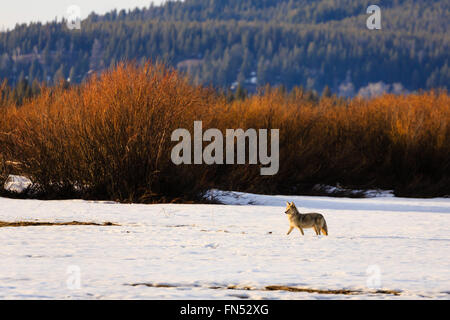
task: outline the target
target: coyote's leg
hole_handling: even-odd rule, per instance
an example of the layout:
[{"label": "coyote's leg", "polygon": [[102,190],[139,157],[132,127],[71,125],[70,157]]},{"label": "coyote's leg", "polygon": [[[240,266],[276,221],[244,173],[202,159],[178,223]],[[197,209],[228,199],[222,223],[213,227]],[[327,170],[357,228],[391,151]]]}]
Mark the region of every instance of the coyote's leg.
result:
[{"label": "coyote's leg", "polygon": [[303,236],[304,236],[304,232],[302,228],[300,227],[298,227],[298,228]]},{"label": "coyote's leg", "polygon": [[292,231],[294,229],[291,225],[287,233],[288,236]]},{"label": "coyote's leg", "polygon": [[315,224],[314,227],[313,227],[316,234],[317,235],[319,235],[320,234],[317,226]]},{"label": "coyote's leg", "polygon": [[328,236],[328,235],[327,231],[323,228],[322,229],[322,233],[327,236]]}]

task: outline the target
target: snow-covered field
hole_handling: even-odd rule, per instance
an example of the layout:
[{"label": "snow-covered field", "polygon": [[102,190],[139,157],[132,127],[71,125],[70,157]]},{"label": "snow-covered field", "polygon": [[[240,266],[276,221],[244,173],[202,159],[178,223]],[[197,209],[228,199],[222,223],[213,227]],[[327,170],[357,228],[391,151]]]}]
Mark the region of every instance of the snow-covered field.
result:
[{"label": "snow-covered field", "polygon": [[[17,200],[0,198],[0,221],[113,222],[121,226],[51,226],[0,228],[0,299],[20,298],[81,299],[237,299],[361,299],[450,298],[450,199],[408,199],[389,197],[358,199],[315,197],[262,196],[214,191],[215,195],[227,205],[129,205],[106,202]],[[294,201],[302,212],[322,212],[327,220],[330,235],[317,237],[311,229],[307,229],[303,238],[297,229],[287,237],[288,223],[283,211],[287,200]],[[360,291],[354,295],[280,291],[268,291],[263,289],[275,285],[308,289],[331,290],[348,289]],[[401,291],[399,296],[382,293],[373,293],[379,289]]]}]

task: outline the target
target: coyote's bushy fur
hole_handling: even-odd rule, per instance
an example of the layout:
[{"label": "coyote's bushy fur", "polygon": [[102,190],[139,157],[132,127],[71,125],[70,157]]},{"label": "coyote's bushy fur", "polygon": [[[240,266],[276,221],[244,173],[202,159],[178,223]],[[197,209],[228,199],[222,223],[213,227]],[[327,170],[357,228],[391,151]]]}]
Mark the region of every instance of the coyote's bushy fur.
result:
[{"label": "coyote's bushy fur", "polygon": [[328,237],[328,232],[327,225],[325,219],[322,214],[316,213],[311,213],[301,214],[297,209],[294,203],[292,201],[291,203],[287,202],[287,207],[285,212],[288,216],[289,221],[290,225],[287,235],[291,233],[294,228],[298,228],[303,236],[304,234],[303,229],[310,228],[314,228],[316,235],[320,235],[322,231],[322,233]]}]

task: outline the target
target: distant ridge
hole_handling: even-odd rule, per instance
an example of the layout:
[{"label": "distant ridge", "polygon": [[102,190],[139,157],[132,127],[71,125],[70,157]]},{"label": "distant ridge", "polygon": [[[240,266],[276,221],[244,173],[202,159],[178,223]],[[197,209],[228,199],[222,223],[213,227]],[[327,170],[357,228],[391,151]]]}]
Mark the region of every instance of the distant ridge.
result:
[{"label": "distant ridge", "polygon": [[69,30],[64,23],[58,23],[21,25],[10,31],[0,33],[0,79],[6,79],[13,84],[23,81],[45,81],[51,84],[62,77],[78,84],[92,73],[109,67],[122,60],[160,60],[189,73],[193,82],[209,84],[225,89],[236,88],[239,83],[250,91],[267,84],[289,87],[300,86],[320,92],[326,87],[343,96],[351,96],[358,93],[371,94],[381,90],[397,93],[421,89],[448,88],[450,81],[449,57],[450,47],[449,25],[450,17],[450,2],[442,0],[384,0],[380,5],[382,12],[382,30],[370,31],[366,29],[366,9],[371,1],[337,0],[256,0],[187,0],[182,2],[169,1],[163,5],[127,11],[113,11],[104,15],[91,14],[81,25],[81,30]]}]

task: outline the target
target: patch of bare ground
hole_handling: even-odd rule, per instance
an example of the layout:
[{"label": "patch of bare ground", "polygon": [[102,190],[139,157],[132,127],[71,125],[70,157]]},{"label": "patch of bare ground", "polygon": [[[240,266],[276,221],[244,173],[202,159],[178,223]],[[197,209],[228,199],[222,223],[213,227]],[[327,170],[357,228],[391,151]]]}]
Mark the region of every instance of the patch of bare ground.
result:
[{"label": "patch of bare ground", "polygon": [[28,221],[8,222],[0,221],[0,228],[3,227],[18,227],[41,226],[118,226],[120,225],[114,223],[108,222],[101,223],[87,222],[80,222],[76,221],[68,222],[38,222]]},{"label": "patch of bare ground", "polygon": [[[204,287],[213,290],[234,290],[257,291],[280,291],[297,292],[314,293],[321,294],[344,295],[352,295],[375,294],[382,294],[399,296],[401,293],[400,291],[392,290],[376,290],[372,291],[354,290],[345,289],[333,290],[306,288],[276,285],[266,286],[263,288],[256,288],[248,286],[244,286],[230,285],[227,286],[223,285],[217,285],[213,286]],[[131,284],[131,286],[144,286],[156,288],[175,288],[196,287],[200,286],[195,284],[189,285],[161,284],[149,283],[137,283],[135,284]]]},{"label": "patch of bare ground", "polygon": [[131,284],[129,285],[134,287],[139,286],[144,286],[156,288],[172,288],[183,287],[181,286],[173,285],[169,284],[165,284],[149,283],[134,283],[136,284]]},{"label": "patch of bare ground", "polygon": [[286,286],[266,286],[264,290],[271,291],[279,291],[300,292],[315,293],[322,294],[326,294],[349,295],[355,295],[371,293],[372,294],[381,294],[400,295],[401,293],[400,291],[390,290],[378,290],[367,292],[368,291],[343,289],[337,290],[325,290],[321,289],[303,288],[294,287]]},{"label": "patch of bare ground", "polygon": [[168,225],[165,227],[172,228],[179,228],[192,227],[196,227],[196,225],[195,224],[191,225],[185,225],[181,224],[179,225]]}]

